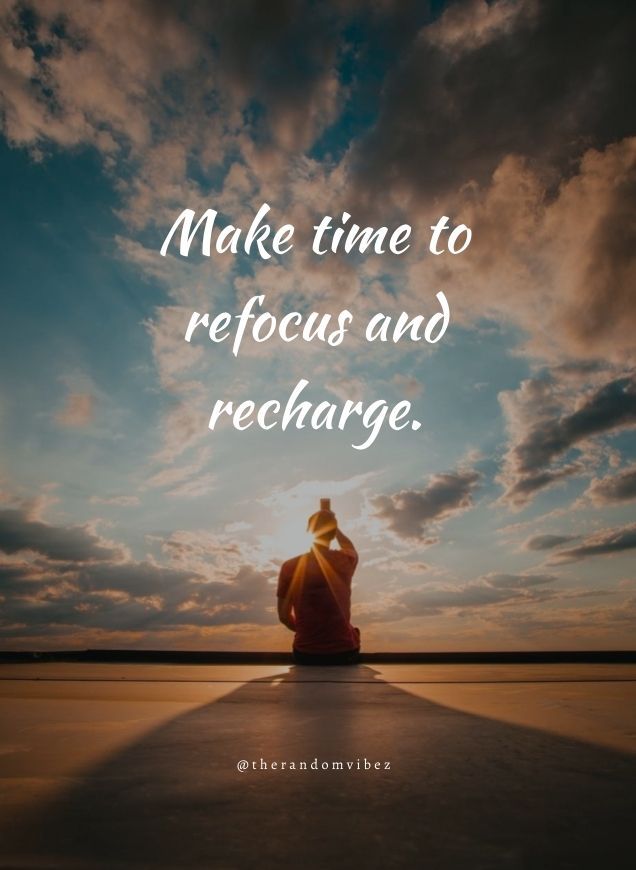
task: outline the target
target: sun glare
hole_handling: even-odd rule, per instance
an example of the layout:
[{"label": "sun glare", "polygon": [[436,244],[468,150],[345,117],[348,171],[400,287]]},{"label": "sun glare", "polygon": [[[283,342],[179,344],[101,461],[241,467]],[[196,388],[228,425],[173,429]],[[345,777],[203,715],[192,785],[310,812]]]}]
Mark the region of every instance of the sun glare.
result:
[{"label": "sun glare", "polygon": [[293,514],[282,516],[270,534],[265,536],[270,552],[279,556],[279,558],[285,559],[308,551],[314,538],[306,528],[306,518],[297,512]]}]

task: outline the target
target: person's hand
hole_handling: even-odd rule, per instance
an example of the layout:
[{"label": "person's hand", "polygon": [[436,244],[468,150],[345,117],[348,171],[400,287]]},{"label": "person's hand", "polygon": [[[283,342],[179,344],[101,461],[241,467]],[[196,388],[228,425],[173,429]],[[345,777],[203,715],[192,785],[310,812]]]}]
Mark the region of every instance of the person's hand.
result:
[{"label": "person's hand", "polygon": [[335,536],[338,543],[342,550],[356,554],[355,548],[351,540],[337,527]]}]

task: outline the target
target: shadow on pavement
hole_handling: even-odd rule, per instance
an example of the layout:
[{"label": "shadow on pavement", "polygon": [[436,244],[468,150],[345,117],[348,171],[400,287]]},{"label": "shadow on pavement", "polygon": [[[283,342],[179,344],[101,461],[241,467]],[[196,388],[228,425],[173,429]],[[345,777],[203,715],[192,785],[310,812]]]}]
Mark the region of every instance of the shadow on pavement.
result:
[{"label": "shadow on pavement", "polygon": [[[636,783],[636,759],[620,753],[458,711],[413,696],[377,678],[371,667],[342,669],[293,668],[287,676],[251,681],[223,698],[182,715],[87,772],[81,783],[25,819],[2,850],[4,867],[117,868],[272,868],[287,864],[304,868],[542,868],[617,868],[633,866],[633,802]],[[236,770],[238,760],[266,761],[307,762],[309,770]],[[311,770],[313,760],[354,762],[353,770]],[[364,760],[390,762],[392,769],[364,769]]]}]

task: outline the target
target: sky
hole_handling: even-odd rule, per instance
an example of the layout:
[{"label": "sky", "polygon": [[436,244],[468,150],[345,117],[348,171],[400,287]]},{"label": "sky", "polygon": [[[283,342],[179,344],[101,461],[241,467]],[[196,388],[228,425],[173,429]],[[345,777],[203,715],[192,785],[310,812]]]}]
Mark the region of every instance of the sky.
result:
[{"label": "sky", "polygon": [[[281,562],[307,548],[306,519],[325,495],[361,554],[353,589],[353,614],[366,650],[602,649],[632,647],[636,622],[635,263],[636,142],[634,45],[636,17],[629,3],[458,0],[449,4],[387,0],[188,2],[0,2],[0,229],[3,245],[0,410],[0,644],[4,649],[95,647],[274,650],[290,648],[291,636],[275,619],[275,583]],[[312,401],[410,401],[421,429],[383,430],[371,447],[356,451],[364,430],[235,430],[228,419],[212,432],[207,425],[215,401],[285,399],[303,377]],[[258,293],[272,314],[352,311],[355,326],[342,344],[245,340],[238,355],[201,332],[183,341],[191,312],[236,313]],[[270,204],[273,225],[294,224],[294,251],[266,261],[252,255],[159,253],[164,237],[183,208],[218,211],[220,224],[247,227],[263,202]],[[323,215],[346,212],[361,226],[413,226],[412,245],[406,254],[312,255],[311,230]],[[441,289],[452,311],[448,330],[440,342],[367,343],[360,328],[375,312],[431,316]],[[473,229],[472,243],[461,256],[433,256],[426,248],[430,227],[442,214]]]}]

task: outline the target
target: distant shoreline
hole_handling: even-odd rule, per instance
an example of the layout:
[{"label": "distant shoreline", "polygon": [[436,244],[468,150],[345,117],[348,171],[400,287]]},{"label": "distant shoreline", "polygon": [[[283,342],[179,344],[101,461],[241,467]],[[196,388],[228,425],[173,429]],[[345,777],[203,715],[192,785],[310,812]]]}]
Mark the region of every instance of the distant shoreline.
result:
[{"label": "distant shoreline", "polygon": [[[178,664],[198,665],[231,664],[292,664],[291,653],[274,651],[194,651],[172,650],[104,649],[86,649],[82,650],[36,651],[0,651],[0,664],[16,663],[71,662],[83,663]],[[606,664],[636,663],[636,650],[580,650],[560,651],[539,650],[533,651],[418,652],[366,652],[361,654],[361,663],[392,664]]]}]

